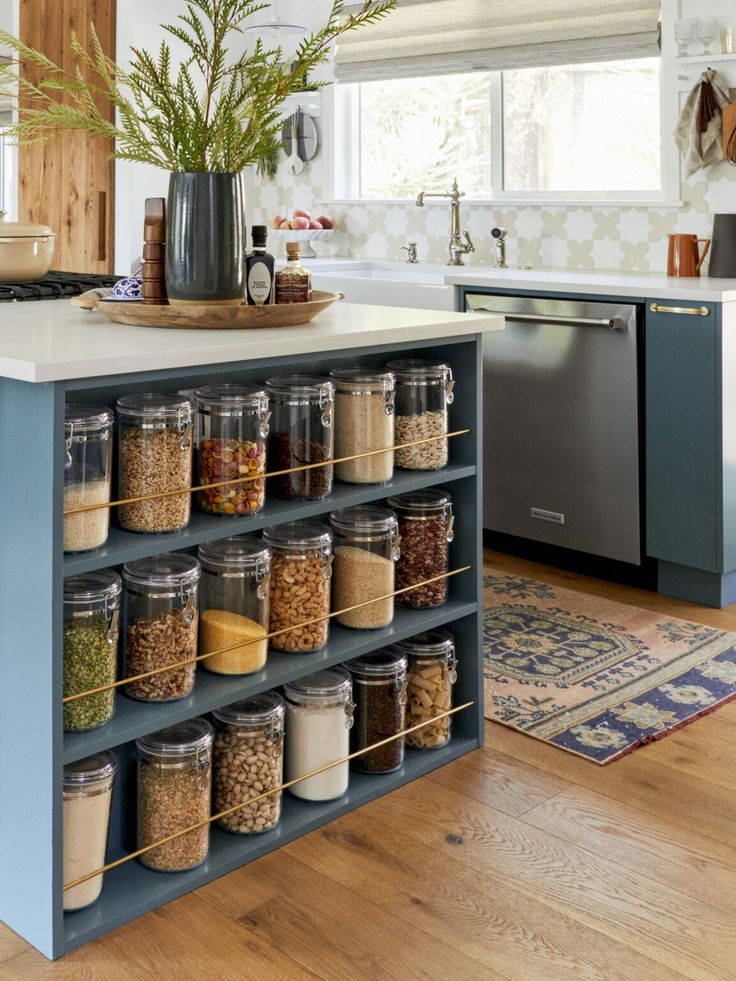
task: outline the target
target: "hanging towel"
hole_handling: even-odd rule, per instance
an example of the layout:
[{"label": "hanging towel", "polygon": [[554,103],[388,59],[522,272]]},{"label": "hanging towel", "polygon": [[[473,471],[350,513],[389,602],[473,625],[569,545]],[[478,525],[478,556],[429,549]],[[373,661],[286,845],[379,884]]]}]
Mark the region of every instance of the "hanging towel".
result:
[{"label": "hanging towel", "polygon": [[674,133],[676,143],[685,161],[685,172],[688,177],[705,167],[710,166],[723,159],[722,136],[722,109],[730,103],[727,84],[715,70],[709,68],[701,74],[700,79],[687,98]]}]

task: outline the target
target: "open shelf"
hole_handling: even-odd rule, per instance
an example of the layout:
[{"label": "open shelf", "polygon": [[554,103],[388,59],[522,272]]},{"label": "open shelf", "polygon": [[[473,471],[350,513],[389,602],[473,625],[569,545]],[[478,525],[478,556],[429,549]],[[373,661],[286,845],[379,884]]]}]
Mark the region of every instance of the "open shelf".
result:
[{"label": "open shelf", "polygon": [[430,486],[439,486],[476,475],[475,465],[451,465],[440,471],[396,471],[391,481],[380,485],[354,485],[335,482],[330,497],[316,501],[303,501],[268,499],[262,511],[257,514],[235,518],[206,514],[192,507],[192,517],[188,527],[176,533],[151,535],[128,532],[116,527],[111,528],[109,541],[103,548],[90,552],[68,554],[64,556],[64,577],[117,565],[176,549],[184,549],[238,534],[256,532],[272,525],[319,516],[327,512],[379,500],[391,495],[412,491]]},{"label": "open shelf", "polygon": [[[329,802],[305,802],[285,793],[282,817],[277,828],[266,834],[245,836],[229,834],[216,827],[212,828],[210,854],[205,863],[193,870],[181,873],[161,873],[150,870],[134,860],[106,874],[103,891],[99,901],[86,909],[64,915],[64,943],[66,952],[101,935],[309,832],[362,805],[477,748],[480,740],[474,738],[455,737],[442,749],[431,751],[407,750],[405,762],[399,770],[383,775],[368,775],[351,771],[349,789],[343,797]],[[113,861],[125,854],[121,851],[109,855],[108,860]]]},{"label": "open shelf", "polygon": [[121,745],[141,736],[257,693],[277,687],[304,675],[345,661],[427,630],[473,614],[478,610],[474,602],[451,601],[431,610],[411,610],[397,607],[393,623],[385,628],[374,630],[353,630],[331,623],[329,643],[320,651],[309,654],[285,654],[269,650],[267,665],[262,671],[246,676],[224,676],[198,669],[194,692],[186,698],[166,703],[148,703],[135,700],[118,693],[116,700],[116,713],[112,720],[101,728],[82,733],[65,733],[63,763],[67,764],[95,753]]}]

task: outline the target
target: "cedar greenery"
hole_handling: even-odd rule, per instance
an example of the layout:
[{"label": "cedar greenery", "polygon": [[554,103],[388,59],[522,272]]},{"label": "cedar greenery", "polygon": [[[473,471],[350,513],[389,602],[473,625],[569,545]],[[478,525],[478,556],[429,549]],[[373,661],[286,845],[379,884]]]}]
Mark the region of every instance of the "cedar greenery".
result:
[{"label": "cedar greenery", "polygon": [[[248,18],[272,4],[255,0],[185,0],[186,12],[179,15],[176,22],[162,27],[185,48],[184,60],[174,69],[170,43],[163,41],[156,56],[135,46],[126,71],[105,55],[94,25],[90,23],[90,49],[86,49],[74,31],[69,38],[76,62],[70,72],[6,32],[0,30],[0,44],[16,52],[18,60],[0,65],[0,85],[4,94],[17,98],[19,120],[6,128],[10,136],[20,144],[42,143],[65,131],[74,130],[114,140],[113,158],[146,163],[173,172],[238,172],[248,165],[270,160],[280,145],[281,106],[286,96],[305,90],[310,71],[326,60],[331,42],[345,32],[378,21],[392,9],[398,0],[365,0],[351,13],[346,12],[344,0],[335,0],[327,25],[301,41],[289,65],[284,65],[281,48],[267,49],[259,38],[252,49],[231,60],[228,44],[241,34]],[[118,123],[109,122],[99,105],[113,105]],[[25,64],[39,79],[34,82],[20,69]]]}]

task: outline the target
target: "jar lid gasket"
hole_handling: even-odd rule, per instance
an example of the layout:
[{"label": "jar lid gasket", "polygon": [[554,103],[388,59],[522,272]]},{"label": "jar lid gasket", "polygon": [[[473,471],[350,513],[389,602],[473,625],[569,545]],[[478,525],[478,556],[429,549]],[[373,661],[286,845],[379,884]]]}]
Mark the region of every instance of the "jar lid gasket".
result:
[{"label": "jar lid gasket", "polygon": [[454,636],[446,629],[438,628],[418,634],[397,643],[397,648],[408,655],[413,656],[435,656],[451,654],[455,647]]},{"label": "jar lid gasket", "polygon": [[329,519],[331,526],[337,530],[349,532],[389,532],[395,530],[399,524],[396,515],[390,508],[365,505],[361,505],[340,511],[331,512]]},{"label": "jar lid gasket", "polygon": [[400,379],[405,378],[415,380],[426,378],[444,380],[452,377],[450,366],[444,362],[437,362],[427,359],[398,359],[387,363],[386,368],[394,373]]},{"label": "jar lid gasket", "polygon": [[248,535],[240,535],[213,542],[200,545],[198,551],[198,556],[203,568],[212,569],[249,570],[257,568],[261,569],[271,560],[271,551],[269,547],[262,539]]},{"label": "jar lid gasket", "polygon": [[331,546],[332,536],[330,529],[324,524],[314,521],[295,521],[264,529],[263,538],[269,544],[275,547],[322,548]]},{"label": "jar lid gasket", "polygon": [[283,686],[285,695],[292,700],[297,702],[318,701],[346,696],[350,695],[352,684],[349,673],[341,667],[329,668],[298,679]]},{"label": "jar lid gasket", "polygon": [[114,421],[114,411],[106,406],[69,403],[65,405],[65,427],[72,430],[72,434],[87,434],[95,432],[103,432],[111,427]]},{"label": "jar lid gasket", "polygon": [[213,726],[205,719],[200,717],[195,718],[170,726],[151,734],[136,739],[136,745],[139,750],[162,757],[173,757],[191,754],[210,747],[214,734]]},{"label": "jar lid gasket", "polygon": [[115,600],[119,597],[122,589],[122,582],[120,577],[114,570],[104,569],[65,578],[63,585],[63,601],[67,604],[82,604]]},{"label": "jar lid gasket", "polygon": [[225,383],[205,386],[197,389],[194,393],[195,403],[200,410],[212,408],[231,411],[239,408],[263,411],[267,410],[267,395],[262,386],[251,386],[234,383]]},{"label": "jar lid gasket", "polygon": [[197,559],[185,553],[173,552],[140,559],[123,565],[123,581],[142,586],[163,587],[176,587],[195,583],[199,580],[201,573],[201,567]]},{"label": "jar lid gasket", "polygon": [[276,691],[267,691],[231,704],[222,708],[213,710],[213,717],[223,723],[235,725],[263,725],[283,719],[285,712],[285,704],[283,699]]},{"label": "jar lid gasket", "polygon": [[374,677],[394,676],[405,671],[407,667],[407,657],[400,650],[387,648],[365,654],[346,663],[346,667],[352,673]]},{"label": "jar lid gasket", "polygon": [[300,398],[309,401],[317,401],[322,400],[326,397],[330,400],[334,397],[335,387],[334,382],[327,377],[301,374],[275,376],[266,380],[266,388],[269,396],[293,398]]},{"label": "jar lid gasket", "polygon": [[450,493],[443,488],[428,488],[386,498],[390,507],[408,511],[444,511],[452,502]]},{"label": "jar lid gasket", "polygon": [[63,773],[63,784],[65,788],[73,788],[95,783],[114,776],[117,769],[117,759],[112,751],[106,750],[64,766]]},{"label": "jar lid gasket", "polygon": [[116,411],[120,417],[142,418],[148,421],[175,417],[179,422],[191,421],[193,406],[191,399],[185,396],[160,393],[144,393],[123,396],[116,402]]}]

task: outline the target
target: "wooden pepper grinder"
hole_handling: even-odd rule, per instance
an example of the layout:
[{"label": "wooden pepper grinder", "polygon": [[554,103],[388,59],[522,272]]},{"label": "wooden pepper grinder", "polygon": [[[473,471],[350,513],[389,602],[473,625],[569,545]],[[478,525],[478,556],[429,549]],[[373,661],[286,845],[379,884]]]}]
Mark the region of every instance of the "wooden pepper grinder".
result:
[{"label": "wooden pepper grinder", "polygon": [[144,240],[142,276],[142,295],[144,304],[168,305],[165,279],[165,261],[166,235],[165,198],[146,198],[145,205]]}]

